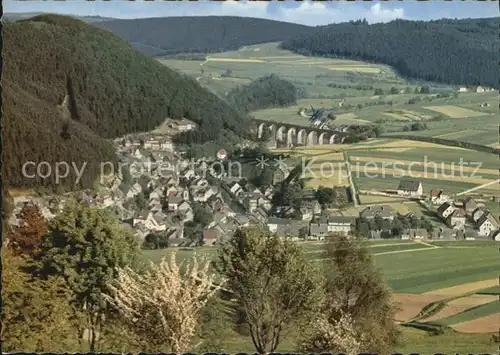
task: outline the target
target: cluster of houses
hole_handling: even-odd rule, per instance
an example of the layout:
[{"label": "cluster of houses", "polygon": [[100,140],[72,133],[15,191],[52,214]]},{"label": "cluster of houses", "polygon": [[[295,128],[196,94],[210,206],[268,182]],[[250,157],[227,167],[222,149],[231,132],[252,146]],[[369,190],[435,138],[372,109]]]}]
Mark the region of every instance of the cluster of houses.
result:
[{"label": "cluster of houses", "polygon": [[466,92],[473,91],[471,92],[481,93],[486,92],[493,91],[496,89],[486,87],[478,86],[473,88],[469,88],[465,86],[460,86],[457,91],[460,92]]},{"label": "cluster of houses", "polygon": [[[254,225],[265,227],[278,235],[307,240],[320,240],[334,232],[353,234],[357,217],[369,220],[380,218],[391,221],[399,214],[389,205],[369,205],[356,216],[333,216],[325,214],[314,196],[305,196],[298,212],[292,206],[273,206],[272,202],[274,191],[273,185],[257,189],[240,177],[231,177],[210,167],[206,160],[190,161],[185,160],[175,152],[171,141],[168,137],[155,135],[141,138],[129,138],[116,141],[117,153],[121,163],[130,167],[128,180],[123,174],[117,173],[105,179],[97,191],[78,192],[78,201],[111,211],[122,221],[123,227],[130,229],[142,243],[149,234],[161,234],[168,238],[169,246],[190,246],[200,242],[206,245],[212,245],[231,237],[238,228]],[[437,214],[447,227],[435,227],[433,231],[422,229],[406,229],[402,235],[402,239],[489,239],[500,240],[500,224],[488,210],[479,206],[471,197],[455,202],[441,190],[433,189],[429,195],[429,203],[437,207]],[[203,208],[213,217],[211,222],[203,228],[198,239],[185,235],[185,224],[196,220],[194,204]],[[64,202],[65,196],[32,199],[30,203],[36,203],[45,218],[52,219],[62,208]],[[398,186],[397,195],[406,198],[424,199],[422,182],[416,180],[403,179]],[[275,185],[288,177],[289,171],[276,168],[273,179]],[[188,121],[176,121],[171,128],[183,131],[191,129],[195,126]],[[15,201],[14,217],[18,214],[24,201]],[[381,239],[381,231],[371,230],[371,239]]]},{"label": "cluster of houses", "polygon": [[454,201],[449,197],[444,194],[442,190],[434,189],[430,193],[430,200],[434,205],[438,205],[437,210],[438,215],[448,227],[456,230],[463,231],[466,235],[466,239],[492,239],[500,241],[500,224],[490,211],[479,205],[471,196],[459,201]]}]

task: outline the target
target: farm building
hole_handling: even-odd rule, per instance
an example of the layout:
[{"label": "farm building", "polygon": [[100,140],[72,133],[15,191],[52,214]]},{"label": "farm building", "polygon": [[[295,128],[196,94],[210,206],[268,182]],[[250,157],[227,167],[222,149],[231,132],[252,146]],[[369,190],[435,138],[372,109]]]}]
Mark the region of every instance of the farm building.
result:
[{"label": "farm building", "polygon": [[350,234],[352,230],[352,226],[354,225],[355,221],[355,217],[341,216],[330,216],[328,219],[328,232],[343,232],[347,234]]},{"label": "farm building", "polygon": [[276,218],[268,218],[267,225],[271,233],[275,233],[280,236],[290,236],[296,240],[299,236],[303,230],[304,237],[309,234],[308,226],[307,222],[300,221],[288,219]]},{"label": "farm building", "polygon": [[328,228],[328,224],[326,221],[322,220],[319,221],[311,223],[310,228],[310,239],[313,239],[324,240],[325,238],[329,233]]},{"label": "farm building", "polygon": [[471,215],[473,211],[477,209],[478,207],[477,203],[476,203],[472,197],[467,197],[466,199],[462,200],[463,206],[464,209],[467,214],[467,215]]},{"label": "farm building", "polygon": [[381,218],[386,219],[393,220],[395,215],[394,209],[391,206],[387,205],[376,205],[372,206],[369,206],[359,213],[361,218],[372,219],[376,217],[376,216],[380,216]]},{"label": "farm building", "polygon": [[421,197],[423,193],[423,187],[421,182],[417,180],[409,180],[403,179],[405,180],[401,180],[400,184],[399,184],[397,193],[401,196],[417,197]]},{"label": "farm building", "polygon": [[168,126],[171,128],[178,129],[176,130],[183,131],[187,131],[192,130],[196,128],[196,124],[186,119],[181,119],[183,120],[172,120],[170,124]]},{"label": "farm building", "polygon": [[478,86],[476,89],[476,93],[482,93],[486,91],[482,86]]},{"label": "farm building", "polygon": [[460,209],[456,209],[455,211],[446,218],[446,222],[449,227],[455,229],[463,229],[465,225],[466,219],[465,213],[464,211]]},{"label": "farm building", "polygon": [[459,87],[457,91],[460,92],[466,92],[468,91],[467,87],[462,87],[464,86],[460,87]]},{"label": "farm building", "polygon": [[440,205],[448,201],[449,201],[449,196],[445,195],[441,189],[431,189],[430,194],[430,200],[432,204]]},{"label": "farm building", "polygon": [[217,238],[217,230],[215,230],[211,229],[213,230],[208,230],[204,231],[202,236],[203,240],[203,244],[208,246],[212,246],[216,244]]}]

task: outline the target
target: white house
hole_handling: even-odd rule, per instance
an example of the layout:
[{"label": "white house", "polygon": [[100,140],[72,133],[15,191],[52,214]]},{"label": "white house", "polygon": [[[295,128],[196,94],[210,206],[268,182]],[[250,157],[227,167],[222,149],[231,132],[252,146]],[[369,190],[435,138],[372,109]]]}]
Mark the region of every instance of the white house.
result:
[{"label": "white house", "polygon": [[281,225],[285,225],[290,223],[290,220],[286,219],[276,218],[268,218],[267,225],[271,233],[276,233],[278,230],[278,226]]},{"label": "white house", "polygon": [[487,236],[489,235],[500,228],[499,224],[490,212],[485,212],[479,219],[477,223],[478,230],[478,234],[481,236]]},{"label": "white house", "polygon": [[482,86],[478,86],[476,89],[476,93],[482,93],[486,91]]},{"label": "white house", "polygon": [[462,86],[458,88],[458,92],[466,92],[468,91],[467,87]]},{"label": "white house", "polygon": [[235,195],[239,194],[242,190],[243,191],[241,186],[237,183],[239,182],[233,182],[233,183],[229,185],[230,189],[230,192]]},{"label": "white house", "polygon": [[185,171],[184,171],[182,175],[183,178],[188,180],[192,178],[196,175],[194,171],[195,170],[189,169]]},{"label": "white house", "polygon": [[126,194],[127,198],[132,198],[138,195],[142,192],[142,188],[140,184],[138,183],[134,183]]},{"label": "white house", "polygon": [[481,208],[477,208],[472,214],[472,217],[473,221],[477,223],[482,215],[487,212]]},{"label": "white house", "polygon": [[412,180],[402,179],[399,185],[397,193],[401,196],[414,197],[421,197],[423,193],[423,187],[421,182],[416,180]]},{"label": "white house", "polygon": [[191,207],[189,203],[184,200],[177,206],[177,210],[185,212],[186,211],[191,210]]},{"label": "white house", "polygon": [[164,196],[163,193],[163,189],[162,187],[158,187],[149,194],[149,198],[150,200],[155,199],[160,199]]},{"label": "white house", "polygon": [[168,196],[170,196],[178,194],[179,190],[179,188],[175,186],[170,186],[166,189],[165,194]]},{"label": "white house", "polygon": [[140,213],[140,214],[133,218],[133,224],[134,228],[136,227],[143,226],[149,230],[154,231],[162,231],[166,230],[165,222],[149,211],[144,211]]},{"label": "white house", "polygon": [[350,234],[352,230],[352,227],[355,222],[355,218],[354,217],[342,216],[330,216],[328,219],[328,232],[332,233],[333,232],[342,232],[346,234]]},{"label": "white house", "polygon": [[442,218],[445,219],[455,211],[455,207],[453,207],[450,203],[446,202],[447,203],[442,204],[437,210],[438,215]]},{"label": "white house", "polygon": [[430,193],[430,197],[431,203],[437,205],[441,205],[444,203],[449,201],[450,197],[444,194],[442,189],[431,189]]},{"label": "white house", "polygon": [[466,218],[465,211],[464,211],[460,209],[456,209],[455,211],[446,218],[447,225],[451,228],[456,229],[463,229],[465,226]]},{"label": "white house", "polygon": [[137,147],[133,152],[133,157],[138,159],[142,158],[142,155],[139,149]]},{"label": "white house", "polygon": [[183,200],[181,196],[169,196],[168,199],[168,210],[171,211],[177,211],[179,206],[182,202]]}]

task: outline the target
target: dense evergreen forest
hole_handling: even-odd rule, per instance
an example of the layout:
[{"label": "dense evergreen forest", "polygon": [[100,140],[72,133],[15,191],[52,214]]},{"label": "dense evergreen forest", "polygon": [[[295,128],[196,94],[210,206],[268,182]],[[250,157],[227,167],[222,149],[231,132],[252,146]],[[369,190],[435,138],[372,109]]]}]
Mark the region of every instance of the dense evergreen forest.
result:
[{"label": "dense evergreen forest", "polygon": [[499,88],[498,61],[499,44],[498,39],[499,18],[491,19],[443,20],[429,22],[398,20],[383,24],[370,25],[365,21],[329,25],[310,29],[309,33],[282,41],[282,48],[306,55],[330,57],[344,57],[381,63],[393,66],[402,76],[424,80],[454,84],[484,85]]},{"label": "dense evergreen forest", "polygon": [[289,81],[280,78],[273,73],[272,75],[260,78],[254,81],[249,84],[240,86],[230,91],[227,95],[227,101],[234,107],[244,113],[266,108],[291,106],[297,104],[297,99],[300,94],[294,84]]},{"label": "dense evergreen forest", "polygon": [[262,19],[225,16],[207,16],[205,17],[178,17],[118,20],[100,22],[95,24],[107,29],[133,44],[139,49],[151,55],[165,55],[183,52],[202,52],[206,53],[233,50],[243,46],[269,42],[276,42],[302,34],[307,33],[312,27],[295,24]]},{"label": "dense evergreen forest", "polygon": [[[22,165],[28,161],[40,162],[46,161],[53,166],[58,161],[74,162],[79,168],[87,161],[85,173],[78,187],[90,187],[98,172],[102,161],[114,161],[114,151],[108,139],[132,132],[151,130],[164,121],[166,117],[190,119],[200,125],[202,134],[197,137],[197,144],[212,141],[227,143],[224,137],[246,134],[249,120],[216,96],[200,86],[195,80],[168,68],[149,57],[135,50],[131,45],[109,32],[69,17],[53,15],[42,15],[31,19],[4,24],[3,118],[3,181],[12,187],[55,186],[54,177],[43,180],[22,177]],[[69,177],[59,185],[67,189],[75,186]]]}]

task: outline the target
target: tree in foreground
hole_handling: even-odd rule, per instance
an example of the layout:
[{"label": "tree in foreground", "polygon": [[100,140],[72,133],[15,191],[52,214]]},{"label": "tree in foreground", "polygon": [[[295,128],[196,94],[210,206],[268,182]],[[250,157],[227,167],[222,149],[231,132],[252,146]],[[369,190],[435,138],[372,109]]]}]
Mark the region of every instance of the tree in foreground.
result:
[{"label": "tree in foreground", "polygon": [[[305,351],[340,351],[353,353],[364,351],[386,353],[397,343],[399,333],[394,320],[397,309],[392,300],[391,294],[379,272],[375,269],[371,256],[358,240],[351,240],[341,235],[333,235],[327,245],[324,265],[326,282],[325,287],[325,300],[320,313],[319,321],[311,320],[310,327],[305,327],[301,344],[301,349]],[[344,324],[348,330],[348,335],[352,339],[348,342],[341,342],[339,336]]]},{"label": "tree in foreground", "polygon": [[130,268],[124,268],[119,270],[117,279],[110,284],[111,296],[103,295],[117,310],[131,327],[143,343],[143,350],[154,352],[161,351],[186,352],[195,348],[200,344],[195,344],[197,329],[198,331],[201,312],[208,300],[214,296],[221,286],[215,282],[215,275],[210,270],[210,262],[206,261],[199,263],[195,255],[187,265],[176,265],[176,255],[174,251],[168,261],[164,257],[159,264],[151,263],[151,267],[143,274],[138,273]]},{"label": "tree in foreground", "polygon": [[41,247],[43,239],[48,234],[48,226],[37,205],[33,204],[26,204],[22,209],[20,213],[20,218],[21,222],[19,226],[13,230],[13,232],[10,236],[10,245],[18,252],[29,255],[33,257],[38,253]]},{"label": "tree in foreground", "polygon": [[56,277],[45,280],[38,279],[25,272],[26,261],[23,257],[18,255],[9,247],[3,247],[2,252],[2,284],[1,347],[4,352],[49,352],[56,353],[84,351],[79,342],[78,329],[79,320],[76,316],[69,302],[69,297],[64,286],[64,281]]},{"label": "tree in foreground", "polygon": [[72,303],[78,311],[83,311],[86,316],[84,328],[82,332],[88,340],[90,351],[94,352],[101,332],[107,310],[107,305],[102,295],[108,291],[107,286],[111,280],[115,279],[119,268],[134,265],[139,261],[139,251],[138,244],[133,235],[122,229],[117,219],[104,211],[72,201],[68,201],[60,215],[56,217],[42,246],[41,256],[38,265],[38,272],[40,276],[54,275],[63,277],[72,296]]},{"label": "tree in foreground", "polygon": [[218,268],[227,280],[229,289],[233,292],[237,303],[243,308],[246,320],[254,346],[259,353],[266,353],[275,351],[279,344],[282,332],[291,325],[313,310],[319,302],[317,291],[321,281],[316,277],[317,273],[307,260],[301,248],[296,243],[261,230],[254,228],[238,230],[234,237],[220,249]]}]

